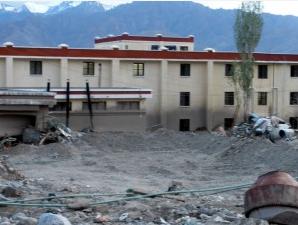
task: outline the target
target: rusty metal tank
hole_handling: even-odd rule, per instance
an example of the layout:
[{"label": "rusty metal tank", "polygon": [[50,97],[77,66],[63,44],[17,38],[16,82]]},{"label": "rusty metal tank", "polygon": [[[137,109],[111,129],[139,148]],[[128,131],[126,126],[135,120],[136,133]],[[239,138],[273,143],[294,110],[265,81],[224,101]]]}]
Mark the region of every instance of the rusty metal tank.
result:
[{"label": "rusty metal tank", "polygon": [[245,211],[245,215],[248,217],[263,219],[273,223],[288,225],[298,225],[298,182],[291,176],[288,173],[280,171],[273,171],[263,175],[259,177],[255,183],[245,194],[245,201],[244,205]]}]

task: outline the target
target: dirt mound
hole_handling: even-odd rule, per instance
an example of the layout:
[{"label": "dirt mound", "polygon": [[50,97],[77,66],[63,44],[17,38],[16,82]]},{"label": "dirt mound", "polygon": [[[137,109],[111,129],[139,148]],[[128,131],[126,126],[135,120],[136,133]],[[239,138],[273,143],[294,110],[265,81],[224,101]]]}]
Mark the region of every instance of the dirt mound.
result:
[{"label": "dirt mound", "polygon": [[297,141],[290,142],[286,142],[272,143],[265,139],[248,139],[236,139],[234,143],[233,143],[216,156],[217,161],[219,164],[225,162],[223,163],[231,164],[231,169],[233,170],[246,171],[246,173],[252,173],[256,171],[263,172],[267,172],[271,170],[282,170],[296,173],[298,166],[297,162],[298,158],[298,149],[294,146],[297,145]]}]

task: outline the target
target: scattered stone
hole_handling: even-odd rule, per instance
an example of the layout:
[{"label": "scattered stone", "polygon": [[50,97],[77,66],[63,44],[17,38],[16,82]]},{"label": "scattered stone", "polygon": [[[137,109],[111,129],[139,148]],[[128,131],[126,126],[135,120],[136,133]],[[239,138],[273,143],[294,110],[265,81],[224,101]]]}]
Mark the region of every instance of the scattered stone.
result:
[{"label": "scattered stone", "polygon": [[22,194],[23,193],[19,190],[13,187],[9,186],[5,187],[3,190],[2,188],[2,192],[1,192],[3,196],[7,197],[11,197],[15,198],[16,197],[20,197]]},{"label": "scattered stone", "polygon": [[263,220],[256,219],[252,218],[244,218],[242,219],[241,219],[237,222],[233,224],[238,225],[269,225],[269,223],[267,221]]},{"label": "scattered stone", "polygon": [[36,225],[71,225],[71,224],[68,219],[64,217],[61,215],[54,214],[50,213],[46,213],[42,214],[38,221],[38,224]]},{"label": "scattered stone", "polygon": [[36,225],[37,223],[37,219],[30,217],[21,217],[17,223],[17,225]]}]

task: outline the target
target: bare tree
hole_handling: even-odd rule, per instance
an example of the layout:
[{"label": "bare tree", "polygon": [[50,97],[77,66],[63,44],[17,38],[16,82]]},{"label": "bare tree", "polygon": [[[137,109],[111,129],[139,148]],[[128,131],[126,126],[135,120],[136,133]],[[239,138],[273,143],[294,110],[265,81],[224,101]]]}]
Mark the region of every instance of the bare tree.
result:
[{"label": "bare tree", "polygon": [[254,60],[253,53],[258,44],[261,37],[262,29],[263,25],[262,12],[262,4],[258,1],[246,1],[242,3],[241,8],[237,10],[236,18],[234,26],[234,36],[237,49],[240,55],[240,61],[234,70],[232,77],[232,81],[235,85],[235,89],[236,99],[236,108],[234,117],[238,117],[239,110],[241,105],[241,99],[240,94],[243,94],[242,99],[244,114],[244,120],[246,122],[249,108],[248,107],[250,99],[250,90],[252,85],[254,65]]}]

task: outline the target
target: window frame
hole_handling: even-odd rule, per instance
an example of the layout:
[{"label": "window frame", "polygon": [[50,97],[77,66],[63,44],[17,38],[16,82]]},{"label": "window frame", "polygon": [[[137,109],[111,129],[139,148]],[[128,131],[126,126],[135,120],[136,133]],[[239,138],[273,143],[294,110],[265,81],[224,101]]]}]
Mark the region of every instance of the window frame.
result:
[{"label": "window frame", "polygon": [[[116,106],[117,110],[122,111],[137,111],[141,110],[141,105],[140,101],[128,101],[122,100],[124,101],[118,101],[116,102]],[[127,105],[128,107],[129,108],[125,107],[124,108],[119,106],[122,104],[125,104],[123,103],[129,104]],[[136,108],[132,107],[134,103],[138,103],[136,104],[137,106]]]},{"label": "window frame", "polygon": [[268,79],[268,65],[262,64],[263,65],[258,65],[258,79]]},{"label": "window frame", "polygon": [[[290,97],[289,95],[290,99],[289,98],[290,101],[290,105],[294,106],[298,105],[298,92],[290,92]],[[296,95],[297,96],[292,96],[292,95]]]},{"label": "window frame", "polygon": [[294,78],[298,78],[298,65],[291,65],[290,70],[290,77]]},{"label": "window frame", "polygon": [[[182,118],[184,119],[179,119],[179,131],[184,132],[190,131],[191,124],[191,120],[188,118]],[[183,122],[181,121],[187,122],[187,126],[182,126]],[[187,129],[182,129],[182,127],[187,127]]]},{"label": "window frame", "polygon": [[138,62],[134,62],[133,65],[133,76],[138,77],[144,77],[145,75],[145,63],[141,62],[143,63]]},{"label": "window frame", "polygon": [[258,99],[258,105],[261,106],[267,106],[268,104],[268,92],[258,92],[258,97],[257,95]]},{"label": "window frame", "polygon": [[[224,105],[227,106],[234,106],[235,104],[235,96],[234,92],[224,92]],[[233,96],[228,96],[230,94]],[[230,101],[232,102],[229,102]]]},{"label": "window frame", "polygon": [[[95,74],[95,63],[91,61],[84,61],[83,64],[83,75],[86,76],[94,76]],[[89,66],[92,65],[91,67]],[[86,68],[85,66],[86,64]]]},{"label": "window frame", "polygon": [[29,71],[30,69],[29,73],[30,71],[30,75],[42,75],[43,73],[43,64],[42,60],[30,60]]},{"label": "window frame", "polygon": [[191,105],[191,93],[189,92],[180,92],[179,96],[180,96],[179,106],[182,107],[190,107]]},{"label": "window frame", "polygon": [[180,76],[183,77],[190,77],[191,75],[191,64],[189,63],[181,63],[180,66]]},{"label": "window frame", "polygon": [[[95,111],[106,111],[107,109],[107,102],[105,101],[93,101],[91,102],[92,106],[92,110]],[[82,103],[82,112],[84,112],[89,111],[88,104],[88,102],[84,101]],[[104,104],[104,108],[102,109],[98,109],[98,107],[95,107],[92,105],[99,104],[102,103]]]},{"label": "window frame", "polygon": [[228,63],[226,64],[225,65],[225,75],[226,77],[230,77],[234,74],[232,73],[233,71],[233,64]]},{"label": "window frame", "polygon": [[189,51],[189,47],[187,46],[180,46],[180,51]]}]

